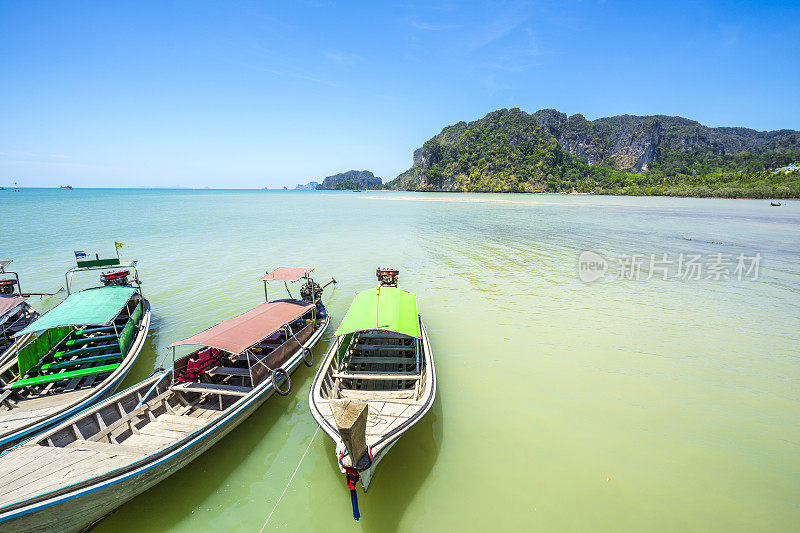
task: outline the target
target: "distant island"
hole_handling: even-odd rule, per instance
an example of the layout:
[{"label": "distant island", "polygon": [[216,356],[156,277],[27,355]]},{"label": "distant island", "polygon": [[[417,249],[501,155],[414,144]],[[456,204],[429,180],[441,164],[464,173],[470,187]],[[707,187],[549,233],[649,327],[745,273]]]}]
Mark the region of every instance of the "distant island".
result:
[{"label": "distant island", "polygon": [[365,170],[361,171],[353,170],[325,177],[321,184],[315,181],[313,181],[305,185],[297,185],[296,189],[301,189],[306,190],[310,189],[323,190],[343,190],[366,189],[380,189],[383,187],[382,178],[374,176],[372,172]]},{"label": "distant island", "polygon": [[448,126],[414,152],[412,167],[384,186],[388,189],[425,191],[512,192],[574,192],[604,194],[657,195],[708,197],[800,198],[800,169],[791,163],[800,161],[800,132],[791,129],[765,132],[735,127],[712,128],[682,117],[621,115],[589,121],[579,114],[569,116],[549,108],[530,114],[515,108],[495,111],[476,121]]}]

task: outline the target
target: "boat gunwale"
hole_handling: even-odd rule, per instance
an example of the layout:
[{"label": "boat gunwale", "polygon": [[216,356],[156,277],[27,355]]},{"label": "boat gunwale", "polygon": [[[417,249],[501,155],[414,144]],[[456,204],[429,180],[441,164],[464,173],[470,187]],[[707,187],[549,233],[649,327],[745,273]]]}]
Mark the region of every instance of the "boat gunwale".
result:
[{"label": "boat gunwale", "polygon": [[[129,478],[140,474],[186,451],[203,439],[216,432],[220,426],[238,417],[242,410],[262,397],[268,390],[273,388],[272,381],[265,379],[249,393],[230,405],[226,411],[186,436],[137,460],[101,474],[66,486],[0,507],[0,523],[28,513],[37,511],[123,481]],[[58,425],[19,444],[21,446],[34,440],[38,441],[75,423],[78,419],[91,416],[107,406],[118,402],[119,397],[149,385],[155,380],[163,378],[163,373],[158,373],[122,391],[63,422]],[[323,335],[330,323],[330,317],[326,312],[325,321],[309,339],[307,343],[300,346],[282,367],[292,373],[302,360],[304,348],[313,348]],[[138,493],[125,500],[135,497]]]}]

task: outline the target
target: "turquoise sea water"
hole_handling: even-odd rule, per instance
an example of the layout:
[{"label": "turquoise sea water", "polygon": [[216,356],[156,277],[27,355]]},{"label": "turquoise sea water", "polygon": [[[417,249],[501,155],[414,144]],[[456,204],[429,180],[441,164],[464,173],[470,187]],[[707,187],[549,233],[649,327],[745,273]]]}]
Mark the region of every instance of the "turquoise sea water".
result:
[{"label": "turquoise sea water", "polygon": [[[368,494],[360,494],[362,521],[352,522],[348,491],[335,463],[332,444],[319,433],[265,530],[328,531],[456,530],[631,531],[793,531],[800,522],[800,203],[789,201],[774,209],[768,201],[532,195],[245,191],[75,190],[0,191],[0,259],[12,258],[27,291],[49,291],[61,288],[74,249],[113,254],[113,241],[124,241],[123,258],[137,259],[153,317],[149,341],[125,385],[145,377],[167,353],[166,345],[263,301],[262,271],[281,265],[314,266],[318,282],[335,276],[339,283],[324,293],[334,323],[314,352],[318,363],[355,292],[375,285],[374,268],[391,264],[401,270],[401,287],[417,293],[438,366],[439,396],[432,412],[383,459]],[[196,462],[125,505],[99,525],[96,531],[259,531],[292,474],[317,427],[308,412],[307,394],[314,371],[300,366],[289,397],[272,397],[258,412]],[[761,256],[757,279],[680,279],[673,263],[666,281],[659,270],[648,280],[651,257],[673,260],[698,255],[705,271],[718,253],[732,275],[738,258]],[[594,251],[609,263],[605,278],[588,284],[578,278],[578,258],[582,251]],[[626,262],[635,253],[643,263],[638,278]],[[57,297],[33,301],[42,310],[57,303]]]}]

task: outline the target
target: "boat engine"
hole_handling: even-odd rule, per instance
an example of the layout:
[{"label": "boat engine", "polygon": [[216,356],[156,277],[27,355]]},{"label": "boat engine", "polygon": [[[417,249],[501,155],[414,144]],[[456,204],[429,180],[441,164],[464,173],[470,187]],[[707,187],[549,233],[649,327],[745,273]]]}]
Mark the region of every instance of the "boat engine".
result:
[{"label": "boat engine", "polygon": [[397,269],[389,268],[385,268],[379,267],[376,272],[376,275],[379,281],[381,286],[398,287],[398,278],[399,272]]},{"label": "boat engine", "polygon": [[316,301],[320,301],[323,292],[323,288],[319,284],[315,282],[310,278],[308,278],[305,284],[301,286],[300,290],[301,300],[312,303]]},{"label": "boat engine", "polygon": [[15,291],[14,287],[18,282],[14,279],[2,279],[0,282],[0,294],[5,295],[12,295]]},{"label": "boat engine", "polygon": [[130,286],[130,281],[129,283],[128,276],[130,275],[130,271],[126,270],[119,271],[101,274],[100,279],[104,286]]}]

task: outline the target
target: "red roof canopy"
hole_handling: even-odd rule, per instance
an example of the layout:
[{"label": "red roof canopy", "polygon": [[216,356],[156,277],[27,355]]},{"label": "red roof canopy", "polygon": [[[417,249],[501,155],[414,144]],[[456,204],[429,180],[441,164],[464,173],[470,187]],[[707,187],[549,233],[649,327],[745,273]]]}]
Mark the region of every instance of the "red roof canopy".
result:
[{"label": "red roof canopy", "polygon": [[271,272],[269,272],[260,280],[269,281],[297,281],[314,270],[313,268],[297,267],[279,267]]},{"label": "red roof canopy", "polygon": [[187,345],[195,345],[215,347],[233,354],[238,354],[276,332],[284,325],[300,317],[314,306],[310,303],[293,300],[284,300],[264,303],[245,313],[222,322],[206,330],[180,341],[171,344],[170,346]]}]

